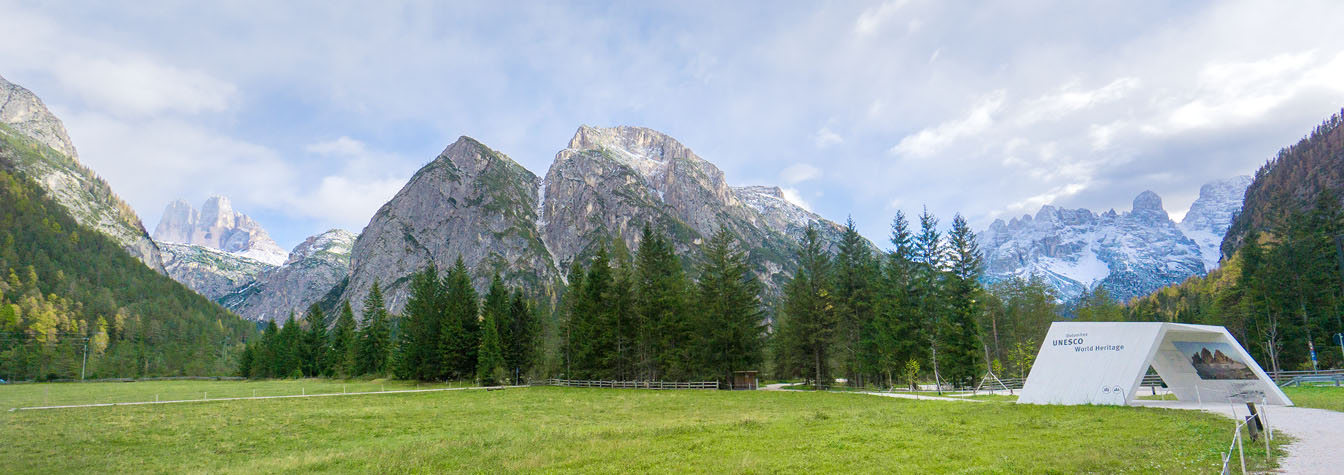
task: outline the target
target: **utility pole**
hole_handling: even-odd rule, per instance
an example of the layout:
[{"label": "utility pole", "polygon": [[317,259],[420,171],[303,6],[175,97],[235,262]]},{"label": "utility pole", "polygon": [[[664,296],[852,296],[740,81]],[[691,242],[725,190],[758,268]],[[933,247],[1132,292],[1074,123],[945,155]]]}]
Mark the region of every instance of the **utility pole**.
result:
[{"label": "utility pole", "polygon": [[83,361],[81,367],[81,381],[84,381],[85,377],[85,371],[87,363],[88,350],[88,346],[89,338],[85,337],[84,340],[84,350]]}]

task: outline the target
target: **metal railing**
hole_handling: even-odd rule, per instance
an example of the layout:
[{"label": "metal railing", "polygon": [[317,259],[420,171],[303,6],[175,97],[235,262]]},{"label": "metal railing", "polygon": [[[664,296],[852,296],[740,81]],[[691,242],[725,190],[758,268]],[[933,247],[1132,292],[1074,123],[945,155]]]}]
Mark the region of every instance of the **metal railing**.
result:
[{"label": "metal railing", "polygon": [[588,388],[639,389],[720,389],[719,381],[687,382],[641,381],[586,380],[545,379],[541,380],[528,381],[531,386],[554,386]]}]

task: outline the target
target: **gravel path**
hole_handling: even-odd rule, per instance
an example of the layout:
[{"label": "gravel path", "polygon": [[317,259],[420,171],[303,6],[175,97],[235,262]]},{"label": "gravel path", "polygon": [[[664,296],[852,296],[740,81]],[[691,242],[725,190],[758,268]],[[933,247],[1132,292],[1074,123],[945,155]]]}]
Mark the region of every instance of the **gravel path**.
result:
[{"label": "gravel path", "polygon": [[[1336,474],[1344,472],[1344,413],[1328,410],[1297,407],[1268,406],[1267,417],[1273,431],[1288,434],[1297,439],[1285,448],[1288,455],[1280,461],[1279,472],[1293,474]],[[1243,417],[1248,414],[1244,405],[1237,406],[1214,404],[1201,405],[1191,402],[1169,401],[1151,401],[1141,400],[1134,403],[1139,406],[1195,410],[1202,410],[1222,415],[1230,418]]]}]

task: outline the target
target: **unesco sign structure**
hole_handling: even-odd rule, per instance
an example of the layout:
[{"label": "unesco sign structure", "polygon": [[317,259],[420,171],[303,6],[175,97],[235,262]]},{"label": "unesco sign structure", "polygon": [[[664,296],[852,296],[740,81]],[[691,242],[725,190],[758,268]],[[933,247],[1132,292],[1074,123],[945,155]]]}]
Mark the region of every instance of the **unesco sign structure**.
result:
[{"label": "unesco sign structure", "polygon": [[1019,397],[1018,403],[1071,405],[1078,404],[1126,405],[1133,400],[1149,367],[1153,368],[1179,400],[1219,403],[1249,401],[1291,406],[1290,401],[1223,326],[1136,322],[1054,322],[1049,330]]}]

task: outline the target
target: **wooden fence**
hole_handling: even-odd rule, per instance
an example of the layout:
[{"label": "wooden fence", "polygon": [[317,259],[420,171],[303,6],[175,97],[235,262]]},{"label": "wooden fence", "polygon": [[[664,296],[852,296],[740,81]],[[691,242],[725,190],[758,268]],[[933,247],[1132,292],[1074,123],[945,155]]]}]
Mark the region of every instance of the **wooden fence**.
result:
[{"label": "wooden fence", "polygon": [[687,382],[640,381],[577,380],[553,379],[528,381],[531,386],[559,386],[568,387],[630,389],[720,389],[719,381]]}]

